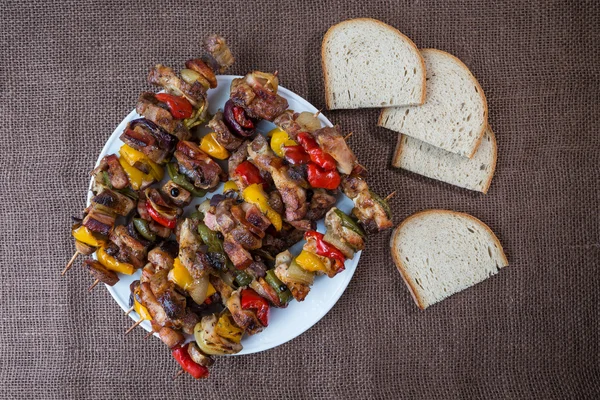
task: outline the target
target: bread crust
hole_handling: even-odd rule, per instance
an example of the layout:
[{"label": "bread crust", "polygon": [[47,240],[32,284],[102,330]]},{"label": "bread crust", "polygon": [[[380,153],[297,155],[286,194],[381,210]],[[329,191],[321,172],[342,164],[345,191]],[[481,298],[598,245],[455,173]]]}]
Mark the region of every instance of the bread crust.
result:
[{"label": "bread crust", "polygon": [[[491,139],[493,152],[493,157],[490,164],[491,168],[486,182],[481,191],[483,194],[487,194],[493,178],[495,174],[496,167],[498,154],[497,143],[495,135],[489,123],[486,128],[489,132],[489,135]],[[399,163],[403,149],[403,145],[402,140],[404,136],[402,133],[398,134],[398,139],[395,150],[393,156],[392,162],[392,166],[396,168],[400,168]],[[451,183],[443,182],[449,184]],[[485,136],[485,130],[484,133]]]},{"label": "bread crust", "polygon": [[402,277],[409,289],[413,298],[420,309],[424,310],[428,307],[419,293],[416,287],[416,283],[412,279],[406,271],[406,268],[402,261],[401,256],[397,250],[398,247],[395,241],[399,238],[399,233],[405,224],[415,218],[430,214],[449,214],[462,217],[466,217],[485,229],[489,232],[502,256],[505,266],[509,264],[503,248],[499,240],[493,231],[489,227],[489,226],[477,218],[469,214],[450,210],[436,209],[429,209],[415,213],[403,220],[393,232],[390,242],[391,254],[395,264]]},{"label": "bread crust", "polygon": [[491,165],[491,171],[489,175],[488,180],[482,190],[483,194],[487,194],[493,178],[495,174],[498,152],[497,147],[497,143],[495,135],[491,127],[488,122],[487,128],[489,131],[489,135],[491,139],[492,143],[493,153],[493,157]]},{"label": "bread crust", "polygon": [[331,94],[332,93],[329,87],[327,68],[325,61],[325,45],[334,30],[347,24],[359,21],[366,22],[370,22],[378,24],[403,38],[413,49],[418,56],[423,71],[422,78],[422,91],[420,105],[421,105],[425,102],[426,94],[426,72],[425,63],[420,51],[411,39],[396,28],[381,21],[371,18],[355,18],[340,22],[330,27],[325,34],[322,41],[321,54],[321,62],[323,74],[326,109],[331,110],[332,103]]}]

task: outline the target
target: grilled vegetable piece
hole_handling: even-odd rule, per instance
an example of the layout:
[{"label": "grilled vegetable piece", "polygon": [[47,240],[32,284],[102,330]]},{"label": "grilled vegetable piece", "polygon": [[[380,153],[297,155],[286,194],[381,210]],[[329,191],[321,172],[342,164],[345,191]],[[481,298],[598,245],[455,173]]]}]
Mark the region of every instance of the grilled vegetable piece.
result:
[{"label": "grilled vegetable piece", "polygon": [[275,274],[279,280],[288,287],[294,298],[298,301],[303,301],[310,290],[310,284],[313,282],[309,279],[303,279],[305,277],[300,277],[302,279],[298,279],[298,274],[293,274],[297,271],[294,269],[299,268],[296,263],[290,274],[290,269],[293,263],[292,256],[289,250],[286,250],[276,256]]},{"label": "grilled vegetable piece", "polygon": [[101,264],[97,261],[91,260],[84,260],[84,266],[93,277],[93,278],[98,280],[110,286],[112,286],[117,283],[119,279],[116,273],[108,269]]},{"label": "grilled vegetable piece", "polygon": [[236,342],[219,335],[216,330],[218,319],[216,315],[212,314],[213,315],[206,316],[195,326],[194,333],[195,340],[200,350],[209,355],[214,355],[235,354],[242,350],[242,345],[238,342]]},{"label": "grilled vegetable piece", "polygon": [[189,355],[195,363],[206,367],[210,366],[214,364],[213,358],[202,353],[196,343],[190,342],[187,349]]},{"label": "grilled vegetable piece", "polygon": [[366,233],[364,231],[357,222],[340,210],[334,207],[326,214],[325,221],[325,225],[327,229],[327,233],[335,234],[338,237],[347,245],[351,247],[355,251],[359,251],[364,249]]}]

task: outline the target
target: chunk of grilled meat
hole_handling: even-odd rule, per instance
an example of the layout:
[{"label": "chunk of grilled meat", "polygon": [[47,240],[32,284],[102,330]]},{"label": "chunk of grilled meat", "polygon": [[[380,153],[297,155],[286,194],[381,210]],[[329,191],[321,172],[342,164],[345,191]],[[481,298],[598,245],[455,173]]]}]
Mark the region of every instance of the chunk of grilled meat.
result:
[{"label": "chunk of grilled meat", "polygon": [[230,95],[231,99],[235,105],[242,107],[251,118],[264,119],[271,121],[288,109],[288,101],[276,93],[273,89],[266,86],[264,80],[256,77],[256,70],[241,78],[233,79],[231,86]]},{"label": "chunk of grilled meat", "polygon": [[118,160],[117,156],[113,154],[103,157],[98,165],[91,173],[92,176],[97,176],[100,172],[106,171],[108,175],[110,183],[115,189],[123,189],[129,185],[129,180]]},{"label": "chunk of grilled meat", "polygon": [[303,239],[304,231],[295,228],[288,224],[284,224],[282,231],[274,233],[275,234],[268,233],[263,240],[263,245],[262,249],[273,257],[289,248]]},{"label": "chunk of grilled meat", "polygon": [[312,189],[312,196],[310,200],[309,208],[306,215],[306,218],[311,221],[316,221],[322,219],[329,210],[334,206],[336,201],[336,197],[335,192],[331,192],[320,188]]},{"label": "chunk of grilled meat", "polygon": [[179,172],[189,178],[196,187],[204,189],[211,189],[217,186],[218,182],[226,180],[226,175],[217,163],[199,148],[198,144],[187,141],[180,141],[177,145],[177,149],[174,155],[178,162]]},{"label": "chunk of grilled meat", "polygon": [[346,176],[342,178],[342,188],[345,194],[353,200],[355,206],[351,213],[360,221],[367,233],[374,233],[392,227],[392,222],[388,217],[386,212],[379,202],[374,199],[365,181],[360,176]]},{"label": "chunk of grilled meat", "polygon": [[291,110],[287,110],[274,119],[273,123],[286,132],[291,139],[296,140],[298,133],[305,131],[302,126],[298,123],[296,121],[298,114]]},{"label": "chunk of grilled meat", "polygon": [[231,238],[226,237],[223,246],[225,252],[236,268],[242,270],[247,268],[253,261],[252,255],[240,244],[236,242]]},{"label": "chunk of grilled meat", "polygon": [[262,297],[266,299],[274,306],[279,308],[283,308],[287,307],[287,303],[282,303],[279,298],[276,291],[262,278],[258,278],[251,282],[250,287],[258,293]]},{"label": "chunk of grilled meat", "polygon": [[202,279],[208,273],[214,271],[210,261],[206,255],[205,246],[203,246],[200,239],[197,234],[197,222],[187,217],[180,225],[178,238],[179,246],[179,259],[180,261],[194,279]]},{"label": "chunk of grilled meat", "polygon": [[303,220],[308,210],[308,205],[306,201],[306,190],[301,186],[306,184],[303,179],[290,176],[289,171],[289,167],[281,165],[281,159],[277,158],[269,147],[265,137],[258,134],[248,146],[248,151],[249,157],[260,170],[270,174],[277,189],[282,199],[285,209],[285,218],[287,222]]},{"label": "chunk of grilled meat", "polygon": [[333,207],[330,211],[327,212],[325,219],[325,225],[328,232],[332,232],[355,251],[359,251],[364,249],[365,243],[363,238],[361,235],[350,229],[345,227],[340,217],[336,213],[337,208]]},{"label": "chunk of grilled meat", "polygon": [[119,225],[114,228],[110,234],[110,239],[119,249],[120,255],[125,257],[127,262],[131,263],[134,267],[139,268],[144,265],[147,253],[147,247],[131,236],[125,226]]},{"label": "chunk of grilled meat", "polygon": [[235,62],[234,58],[225,40],[221,35],[214,34],[205,38],[203,42],[203,46],[204,48],[216,62],[218,66],[215,70],[222,74],[224,72]]},{"label": "chunk of grilled meat", "polygon": [[292,255],[288,249],[276,256],[276,266],[274,271],[276,275],[288,288],[291,292],[294,298],[298,301],[303,301],[309,292],[310,290],[310,286],[306,284],[292,280],[288,275],[287,271],[291,264],[292,260]]},{"label": "chunk of grilled meat", "polygon": [[357,158],[347,144],[340,132],[339,125],[334,127],[326,127],[316,130],[313,135],[321,148],[327,153],[331,155],[336,161],[337,167],[340,173],[350,175],[357,162]]},{"label": "chunk of grilled meat", "polygon": [[151,323],[154,332],[157,332],[161,341],[165,344],[170,348],[172,348],[183,343],[185,341],[185,337],[178,331],[174,329],[168,327],[162,326],[152,320]]},{"label": "chunk of grilled meat", "polygon": [[[147,257],[149,262],[153,264],[157,269],[161,270],[165,270],[169,271],[173,268],[174,260],[173,255],[164,248],[162,243],[161,246],[156,247],[149,251]],[[177,256],[177,253],[174,254]]]},{"label": "chunk of grilled meat", "polygon": [[93,260],[85,260],[83,265],[94,278],[110,286],[112,286],[117,283],[119,279],[116,273],[110,270],[109,270],[97,261]]},{"label": "chunk of grilled meat", "polygon": [[165,327],[171,327],[173,326],[165,311],[151,290],[150,283],[142,281],[140,285],[140,289],[139,293],[142,304],[146,307],[149,313],[152,317],[152,321],[160,326]]},{"label": "chunk of grilled meat", "polygon": [[95,232],[105,236],[109,235],[111,228],[115,225],[116,216],[113,212],[107,210],[101,206],[95,205],[93,204],[85,210],[86,215],[81,224],[93,232]]},{"label": "chunk of grilled meat", "polygon": [[243,309],[241,305],[241,288],[232,293],[226,303],[226,306],[231,313],[234,321],[238,326],[246,331],[250,335],[252,335],[261,332],[264,328],[254,311]]},{"label": "chunk of grilled meat", "polygon": [[187,140],[191,138],[191,134],[184,124],[182,120],[174,119],[171,113],[161,102],[157,100],[154,93],[150,92],[143,92],[140,96],[137,103],[136,108],[137,113],[141,115],[180,140]]},{"label": "chunk of grilled meat", "polygon": [[234,135],[229,129],[223,120],[223,113],[219,110],[208,123],[208,125],[216,134],[216,138],[219,143],[229,151],[234,151],[238,149],[243,144],[244,140]]},{"label": "chunk of grilled meat", "polygon": [[135,208],[136,204],[132,199],[105,186],[96,186],[99,191],[91,200],[91,203],[102,206],[113,211],[116,215],[126,216]]},{"label": "chunk of grilled meat", "polygon": [[178,77],[171,68],[160,64],[157,64],[149,73],[147,78],[149,83],[163,88],[169,93],[178,96],[184,96],[195,108],[199,108],[205,101],[206,97],[206,88],[197,81],[190,85]]}]

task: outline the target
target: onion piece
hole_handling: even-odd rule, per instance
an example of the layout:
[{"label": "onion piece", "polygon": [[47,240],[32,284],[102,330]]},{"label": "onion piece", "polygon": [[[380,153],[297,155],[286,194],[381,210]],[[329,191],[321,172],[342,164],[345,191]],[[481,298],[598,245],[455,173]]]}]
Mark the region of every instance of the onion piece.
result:
[{"label": "onion piece", "polygon": [[307,112],[301,112],[296,119],[296,122],[305,130],[309,132],[314,132],[322,127],[321,123],[317,117],[315,117],[313,113]]}]

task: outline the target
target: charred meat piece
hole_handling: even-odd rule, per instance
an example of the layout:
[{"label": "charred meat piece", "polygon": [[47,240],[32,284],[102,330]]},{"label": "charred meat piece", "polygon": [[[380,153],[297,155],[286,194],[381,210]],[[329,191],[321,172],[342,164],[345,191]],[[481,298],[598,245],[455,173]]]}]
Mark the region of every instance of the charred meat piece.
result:
[{"label": "charred meat piece", "polygon": [[335,204],[336,200],[336,196],[330,192],[324,189],[317,188],[313,189],[313,193],[310,202],[308,211],[306,215],[306,218],[311,221],[316,221],[322,219],[325,215]]},{"label": "charred meat piece", "polygon": [[261,238],[263,238],[267,229],[271,224],[271,222],[255,205],[248,203],[243,202],[241,207],[245,214],[244,218],[250,225],[250,226],[254,227],[253,232],[258,232],[257,235]]},{"label": "charred meat piece", "polygon": [[166,327],[171,327],[173,326],[167,315],[161,305],[156,298],[151,289],[149,282],[145,282],[142,280],[140,287],[140,298],[142,303],[148,310],[148,311],[152,317],[153,322],[161,326]]},{"label": "charred meat piece", "polygon": [[240,244],[227,238],[226,239],[223,244],[224,250],[229,258],[235,266],[238,269],[242,270],[247,268],[253,261],[251,254]]},{"label": "charred meat piece", "polygon": [[150,287],[157,300],[158,300],[169,319],[174,320],[180,318],[185,314],[186,300],[184,296],[175,291],[174,284],[168,280],[168,270],[157,270],[150,279]]},{"label": "charred meat piece", "polygon": [[139,268],[143,263],[146,257],[147,252],[147,248],[141,243],[130,235],[126,227],[121,224],[113,229],[110,235],[110,239],[119,249],[119,253],[126,256],[128,262],[135,266],[133,267]]},{"label": "charred meat piece", "polygon": [[173,268],[174,258],[171,254],[163,249],[159,246],[154,248],[148,252],[148,256],[147,257],[149,262],[153,264],[157,269],[161,270],[165,270],[169,271]]},{"label": "charred meat piece", "polygon": [[262,331],[264,327],[259,320],[255,312],[242,309],[241,304],[241,294],[240,296],[241,288],[232,293],[226,303],[226,306],[231,313],[234,321],[238,326],[246,331],[250,335],[258,333]]},{"label": "charred meat piece", "polygon": [[103,206],[111,210],[118,215],[127,216],[135,207],[134,201],[130,198],[120,193],[114,191],[104,186],[103,190],[91,199],[91,203]]},{"label": "charred meat piece", "polygon": [[265,80],[257,77],[257,71],[254,71],[241,78],[234,79],[231,84],[230,97],[234,104],[243,108],[251,118],[264,119],[271,121],[288,109],[288,101],[276,93],[276,91],[266,85]]},{"label": "charred meat piece", "polygon": [[350,175],[357,162],[356,157],[349,147],[341,134],[337,125],[334,127],[327,127],[316,130],[313,134],[322,150],[331,155],[336,161],[339,172],[343,174]]},{"label": "charred meat piece", "polygon": [[204,189],[212,189],[222,180],[226,180],[226,175],[221,168],[216,162],[200,149],[198,145],[192,142],[186,141],[180,141],[177,145],[177,149],[175,152],[175,158],[177,159],[179,167],[179,172],[189,178],[196,187]]},{"label": "charred meat piece", "polygon": [[365,181],[360,176],[347,176],[342,178],[342,188],[345,194],[353,200],[355,206],[352,212],[354,216],[358,219],[368,233],[374,233],[389,228],[393,225],[381,203],[374,198]]},{"label": "charred meat piece", "polygon": [[234,135],[227,126],[223,120],[223,113],[219,110],[214,116],[208,123],[208,125],[216,134],[217,141],[224,147],[228,150],[233,151],[237,150],[243,144],[244,140]]},{"label": "charred meat piece", "polygon": [[200,239],[197,234],[197,224],[191,218],[186,218],[180,225],[178,240],[179,244],[179,260],[186,268],[193,278],[200,279],[213,270],[208,258],[205,254],[206,250],[202,244]]},{"label": "charred meat piece", "polygon": [[163,195],[169,199],[171,203],[172,203],[179,207],[185,207],[192,201],[192,194],[182,187],[178,185],[171,180],[169,180],[161,189]]},{"label": "charred meat piece", "polygon": [[210,366],[214,364],[214,360],[209,356],[202,353],[196,343],[192,342],[188,346],[188,353],[194,362],[198,364],[206,367]]},{"label": "charred meat piece", "polygon": [[288,221],[296,221],[301,220],[305,217],[308,207],[306,200],[306,191],[301,185],[301,181],[294,179],[289,175],[287,166],[278,165],[277,161],[279,161],[269,147],[265,138],[261,135],[257,135],[255,139],[248,145],[248,152],[249,156],[257,167],[262,171],[269,172],[282,199],[285,209],[285,219]]},{"label": "charred meat piece", "polygon": [[296,229],[303,231],[314,230],[315,226],[315,221],[313,221],[306,219],[302,219],[304,220],[289,221],[287,222],[291,225]]},{"label": "charred meat piece", "polygon": [[214,275],[210,275],[209,280],[215,289],[220,295],[224,304],[228,300],[234,290],[228,285],[219,277]]},{"label": "charred meat piece", "polygon": [[98,280],[110,286],[112,286],[117,283],[119,279],[116,273],[110,270],[109,270],[97,261],[93,260],[84,260],[84,266],[93,277],[93,278]]},{"label": "charred meat piece", "polygon": [[296,118],[298,114],[291,110],[287,110],[280,115],[272,122],[286,132],[291,139],[296,140],[298,133],[305,131],[300,124],[296,122]]},{"label": "charred meat piece", "polygon": [[87,209],[87,214],[83,220],[82,225],[86,227],[93,232],[108,236],[112,227],[114,226],[116,218],[115,214],[111,212],[100,210],[99,207],[93,205]]},{"label": "charred meat piece", "polygon": [[288,287],[292,294],[294,298],[298,301],[303,301],[309,292],[310,290],[310,286],[306,284],[292,280],[288,275],[288,268],[290,267],[292,260],[292,256],[288,249],[276,256],[276,262],[275,273],[278,278]]},{"label": "charred meat piece", "polygon": [[94,176],[103,171],[107,171],[110,183],[115,189],[123,189],[128,186],[129,182],[128,178],[118,160],[117,156],[113,154],[106,156],[102,158],[99,164],[90,174]]},{"label": "charred meat piece", "polygon": [[282,303],[279,298],[276,291],[262,278],[259,278],[252,281],[250,287],[258,293],[262,297],[266,299],[274,306],[279,308],[283,308],[287,307],[287,303],[283,304]]},{"label": "charred meat piece", "polygon": [[216,62],[219,68],[214,70],[222,74],[224,72],[235,62],[234,58],[225,40],[221,35],[214,34],[205,38],[203,42],[203,46],[204,48]]},{"label": "charred meat piece", "polygon": [[[253,235],[257,236],[258,241],[265,235],[264,230],[267,228],[262,229],[258,226],[250,222],[246,218],[246,211],[251,205],[248,204],[245,209],[241,206],[237,205],[233,205],[230,210],[232,215],[234,219],[238,224],[235,228],[243,228]],[[255,223],[260,225],[265,222],[257,219],[260,217],[257,214]],[[253,245],[247,244],[251,247]],[[255,244],[259,247],[261,245]],[[244,243],[241,244],[244,245]]]},{"label": "charred meat piece", "polygon": [[197,108],[204,103],[206,95],[206,88],[197,81],[190,85],[178,77],[171,68],[160,64],[158,64],[148,73],[148,81],[149,83],[163,88],[171,94],[184,97],[196,108]]},{"label": "charred meat piece", "polygon": [[136,112],[144,117],[180,140],[187,140],[191,138],[191,134],[184,124],[182,120],[178,120],[174,119],[169,110],[163,107],[161,103],[156,98],[154,93],[149,92],[145,92],[140,95],[136,107]]},{"label": "charred meat piece", "polygon": [[284,212],[284,205],[281,196],[277,190],[270,192],[268,195],[268,203],[270,207],[274,209],[278,214],[283,214]]},{"label": "charred meat piece", "polygon": [[186,68],[187,68],[196,72],[201,76],[197,78],[201,81],[200,82],[206,89],[211,88],[217,88],[217,80],[215,74],[213,70],[206,62],[201,59],[192,59],[185,62]]},{"label": "charred meat piece", "polygon": [[185,337],[178,331],[171,328],[162,326],[153,321],[151,323],[154,332],[157,332],[161,341],[165,344],[170,348],[174,347],[181,344],[185,341]]}]

